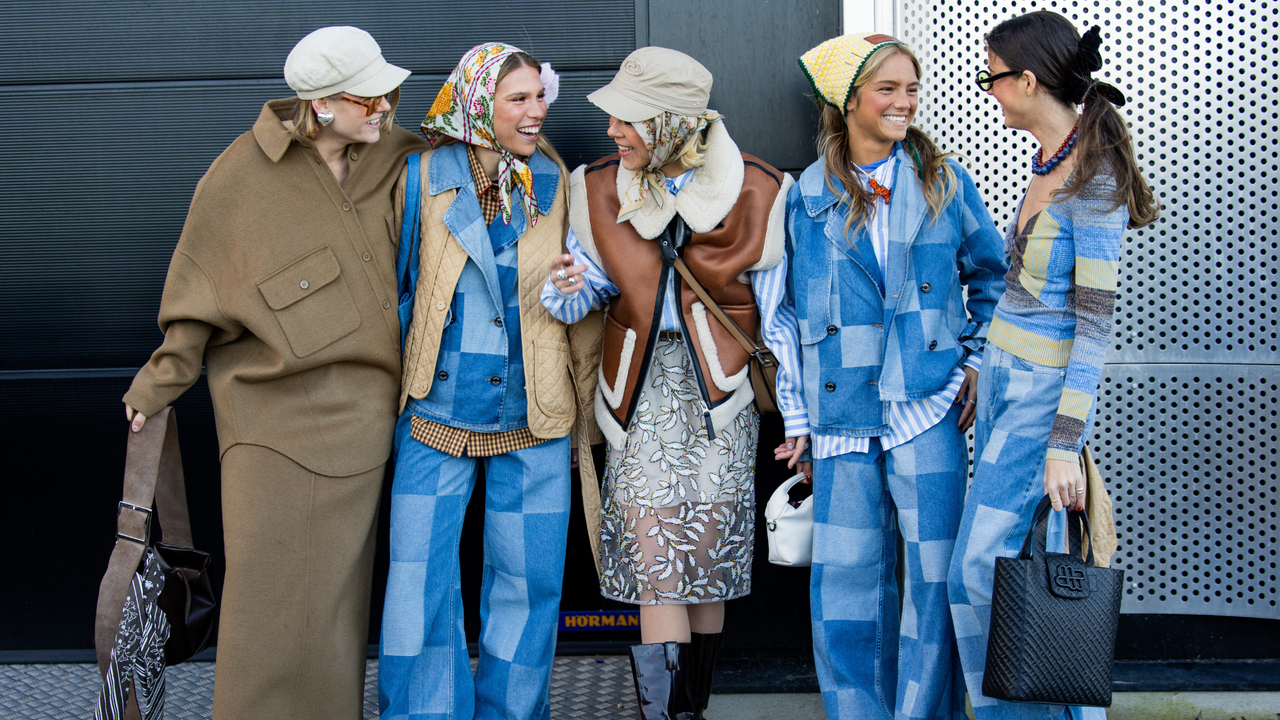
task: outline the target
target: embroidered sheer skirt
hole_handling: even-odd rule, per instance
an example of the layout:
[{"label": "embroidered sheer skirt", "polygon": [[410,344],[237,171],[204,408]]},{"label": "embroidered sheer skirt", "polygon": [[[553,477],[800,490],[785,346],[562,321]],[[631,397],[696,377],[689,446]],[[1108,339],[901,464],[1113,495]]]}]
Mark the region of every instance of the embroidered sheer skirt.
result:
[{"label": "embroidered sheer skirt", "polygon": [[662,338],[657,343],[623,450],[608,449],[601,513],[601,589],[604,597],[635,604],[688,604],[728,600],[750,593],[754,530],[754,479],[760,417],[751,403],[711,440],[702,422],[702,405],[690,357],[681,340]]}]

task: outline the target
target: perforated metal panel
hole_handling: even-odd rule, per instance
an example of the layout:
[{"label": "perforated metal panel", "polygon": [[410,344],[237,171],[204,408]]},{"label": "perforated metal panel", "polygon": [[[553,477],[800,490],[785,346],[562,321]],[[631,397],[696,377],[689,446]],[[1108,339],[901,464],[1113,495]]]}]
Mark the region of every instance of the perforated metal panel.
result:
[{"label": "perforated metal panel", "polygon": [[1091,443],[1113,498],[1121,548],[1113,563],[1128,573],[1124,612],[1202,614],[1280,618],[1280,583],[1277,579],[1277,408],[1280,377],[1277,332],[1277,221],[1280,215],[1274,166],[1277,15],[1274,2],[1235,0],[1213,4],[1119,0],[1109,3],[897,1],[896,33],[915,50],[925,67],[924,89],[916,121],[945,149],[962,154],[999,228],[1008,225],[1029,178],[1028,161],[1037,144],[1029,134],[1005,129],[997,102],[976,89],[973,74],[987,65],[983,35],[998,22],[1025,12],[1048,8],[1069,17],[1080,29],[1102,26],[1104,67],[1097,76],[1119,87],[1130,101],[1121,111],[1133,131],[1138,159],[1165,209],[1160,222],[1127,235],[1123,249],[1112,342],[1099,394],[1099,409]]}]

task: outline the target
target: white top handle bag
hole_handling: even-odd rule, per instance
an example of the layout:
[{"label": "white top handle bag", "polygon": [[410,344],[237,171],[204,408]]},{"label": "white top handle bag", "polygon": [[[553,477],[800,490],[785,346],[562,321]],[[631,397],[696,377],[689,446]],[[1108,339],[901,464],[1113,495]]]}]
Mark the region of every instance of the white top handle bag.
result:
[{"label": "white top handle bag", "polygon": [[767,533],[769,548],[769,561],[774,564],[795,567],[806,567],[811,565],[813,528],[813,499],[812,494],[794,506],[790,500],[789,491],[806,477],[801,473],[781,484],[774,492],[767,503],[764,514],[767,522]]}]

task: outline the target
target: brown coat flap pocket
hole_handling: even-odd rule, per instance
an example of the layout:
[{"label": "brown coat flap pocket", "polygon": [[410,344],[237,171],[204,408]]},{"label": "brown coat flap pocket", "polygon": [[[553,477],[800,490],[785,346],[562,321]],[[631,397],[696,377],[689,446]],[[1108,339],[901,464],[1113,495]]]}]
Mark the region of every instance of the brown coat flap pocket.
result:
[{"label": "brown coat flap pocket", "polygon": [[337,278],[340,273],[339,264],[329,247],[326,245],[290,264],[258,283],[258,287],[268,306],[277,311],[289,306],[317,291]]}]

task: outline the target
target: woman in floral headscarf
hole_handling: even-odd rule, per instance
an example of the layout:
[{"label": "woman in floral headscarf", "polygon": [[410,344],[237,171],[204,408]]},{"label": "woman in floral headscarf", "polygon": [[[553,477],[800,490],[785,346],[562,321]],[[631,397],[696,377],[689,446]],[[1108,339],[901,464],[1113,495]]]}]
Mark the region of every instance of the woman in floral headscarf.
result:
[{"label": "woman in floral headscarf", "polygon": [[[570,453],[568,433],[576,415],[566,327],[536,301],[549,262],[561,254],[566,220],[565,175],[562,163],[541,132],[549,101],[538,62],[515,47],[490,42],[468,51],[447,81],[421,127],[434,148],[421,156],[421,218],[411,320],[404,322],[401,412],[396,431],[397,455],[391,507],[391,557],[380,649],[380,706],[383,717],[434,715],[471,718],[549,719],[549,691],[568,522]],[[473,679],[463,630],[458,553],[462,521],[481,464],[485,470],[485,538],[479,665]],[[399,198],[413,197],[402,177]]]},{"label": "woman in floral headscarf", "polygon": [[774,305],[762,298],[780,297],[785,275],[775,269],[783,253],[783,209],[791,178],[737,149],[718,114],[706,108],[713,78],[702,65],[680,52],[650,46],[631,53],[611,83],[587,98],[611,115],[608,132],[620,152],[578,169],[572,175],[569,252],[552,263],[541,300],[559,319],[572,323],[608,303],[593,412],[608,444],[599,547],[602,593],[611,599],[640,605],[642,644],[630,649],[642,718],[701,718],[709,699],[712,674],[722,634],[725,601],[750,593],[754,527],[754,477],[759,422],[745,352],[671,264],[681,256],[704,290],[742,330],[755,338],[763,310],[767,343]]}]

